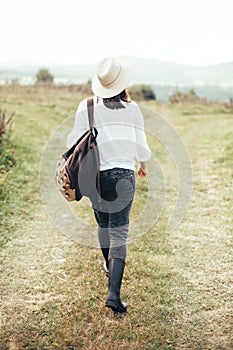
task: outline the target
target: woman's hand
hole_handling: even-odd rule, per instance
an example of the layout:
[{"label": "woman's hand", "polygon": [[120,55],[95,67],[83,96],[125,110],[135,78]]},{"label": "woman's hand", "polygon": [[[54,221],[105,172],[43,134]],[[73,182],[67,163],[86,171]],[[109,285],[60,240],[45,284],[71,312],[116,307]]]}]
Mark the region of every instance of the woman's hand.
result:
[{"label": "woman's hand", "polygon": [[137,168],[137,173],[140,179],[141,178],[145,178],[147,175],[147,171],[146,162],[140,162],[140,165],[138,169]]}]

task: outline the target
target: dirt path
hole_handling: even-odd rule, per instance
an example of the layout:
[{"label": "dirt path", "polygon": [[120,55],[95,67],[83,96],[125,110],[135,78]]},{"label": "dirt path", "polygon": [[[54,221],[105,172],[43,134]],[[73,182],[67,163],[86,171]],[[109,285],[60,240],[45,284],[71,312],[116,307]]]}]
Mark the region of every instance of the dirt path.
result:
[{"label": "dirt path", "polygon": [[[232,169],[223,167],[226,165],[219,166],[218,161],[225,151],[224,146],[224,133],[232,127],[230,118],[223,120],[217,116],[211,120],[208,116],[202,123],[202,127],[198,124],[198,133],[194,133],[194,129],[192,128],[193,137],[187,133],[188,142],[193,164],[193,195],[189,210],[183,222],[176,231],[172,233],[173,253],[172,264],[174,273],[178,276],[178,280],[183,280],[183,284],[174,283],[174,308],[178,316],[175,325],[181,330],[177,345],[177,349],[231,349],[233,345],[232,331],[233,325],[232,310],[233,281],[232,268],[233,264],[232,253],[232,214],[231,209],[232,193]],[[190,148],[192,140],[194,145]]]}]

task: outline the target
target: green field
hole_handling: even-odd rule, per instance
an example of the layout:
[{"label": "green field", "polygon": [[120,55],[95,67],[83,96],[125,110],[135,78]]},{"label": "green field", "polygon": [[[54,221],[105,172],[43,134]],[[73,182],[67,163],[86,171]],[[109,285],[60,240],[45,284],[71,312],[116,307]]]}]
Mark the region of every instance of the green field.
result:
[{"label": "green field", "polygon": [[[56,229],[49,219],[41,199],[39,176],[40,163],[44,149],[52,132],[67,118],[74,115],[78,104],[85,95],[75,88],[19,86],[0,86],[0,109],[6,109],[8,113],[16,112],[13,123],[11,151],[16,164],[7,172],[2,173],[0,179],[1,190],[0,195],[1,202],[0,251],[1,266],[0,285],[1,291],[0,350],[42,349],[91,350],[97,349],[136,350],[160,349],[193,350],[229,350],[233,348],[232,267],[232,241],[233,213],[232,208],[233,186],[233,110],[222,104],[191,104],[169,106],[151,102],[143,102],[144,107],[164,115],[181,136],[191,157],[193,174],[193,193],[188,210],[181,224],[171,233],[166,232],[167,221],[173,207],[177,189],[175,178],[176,169],[164,147],[148,135],[150,145],[164,170],[166,182],[166,203],[158,222],[147,232],[128,246],[128,253],[122,289],[122,299],[128,304],[128,314],[122,318],[114,318],[110,310],[105,308],[105,299],[107,292],[107,280],[102,271],[102,257],[99,249],[81,245],[65,236]],[[147,181],[138,181],[138,187],[132,214],[132,221],[139,215],[146,197]],[[80,214],[84,220],[94,220],[88,216],[83,205]]]}]

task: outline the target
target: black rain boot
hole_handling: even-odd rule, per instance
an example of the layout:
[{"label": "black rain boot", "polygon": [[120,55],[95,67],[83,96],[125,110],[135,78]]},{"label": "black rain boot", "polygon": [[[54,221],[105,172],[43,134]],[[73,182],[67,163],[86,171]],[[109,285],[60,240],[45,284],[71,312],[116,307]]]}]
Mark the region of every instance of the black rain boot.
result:
[{"label": "black rain boot", "polygon": [[103,256],[104,256],[105,261],[103,265],[103,270],[104,270],[107,277],[109,277],[109,263],[108,258],[109,252],[109,248],[101,248]]},{"label": "black rain boot", "polygon": [[126,313],[127,309],[125,305],[121,302],[120,296],[120,292],[121,284],[123,276],[125,263],[124,260],[120,259],[110,259],[109,262],[109,293],[106,302],[106,307],[111,308],[114,312],[115,313]]}]

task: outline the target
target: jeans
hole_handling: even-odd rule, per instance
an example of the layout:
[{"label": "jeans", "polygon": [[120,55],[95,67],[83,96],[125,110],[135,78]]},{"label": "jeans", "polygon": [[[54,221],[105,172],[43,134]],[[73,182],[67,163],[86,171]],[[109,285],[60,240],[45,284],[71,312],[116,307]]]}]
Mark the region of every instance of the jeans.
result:
[{"label": "jeans", "polygon": [[101,248],[109,248],[109,260],[115,258],[126,260],[126,248],[129,226],[129,217],[135,191],[135,175],[133,170],[118,168],[112,169],[100,172],[100,180],[101,200],[97,208],[94,209],[95,218],[98,224],[98,236]]}]

